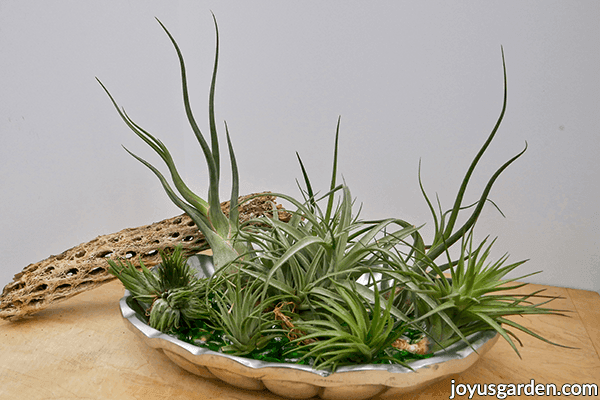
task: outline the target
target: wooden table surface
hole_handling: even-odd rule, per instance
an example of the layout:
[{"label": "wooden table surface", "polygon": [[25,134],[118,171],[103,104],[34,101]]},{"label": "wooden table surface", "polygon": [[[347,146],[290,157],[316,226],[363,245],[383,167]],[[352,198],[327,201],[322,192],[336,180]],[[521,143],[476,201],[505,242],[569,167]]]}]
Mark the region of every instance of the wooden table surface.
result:
[{"label": "wooden table surface", "polygon": [[[125,399],[153,400],[158,399],[281,399],[267,391],[247,391],[234,388],[221,382],[197,377],[175,365],[160,351],[149,348],[127,329],[118,307],[118,300],[123,296],[123,289],[119,281],[113,281],[101,287],[52,306],[28,319],[15,322],[0,321],[0,399]],[[569,349],[553,346],[523,334],[519,335],[525,347],[521,348],[521,360],[502,339],[467,372],[443,380],[417,393],[406,395],[400,399],[448,399],[451,394],[451,379],[457,385],[463,383],[515,383],[551,383],[559,387],[566,383],[600,383],[600,295],[594,292],[536,285],[526,285],[527,291],[546,288],[549,295],[558,295],[564,298],[552,303],[554,308],[569,310],[570,317],[548,316],[518,317],[521,323],[551,340],[578,349]]]}]

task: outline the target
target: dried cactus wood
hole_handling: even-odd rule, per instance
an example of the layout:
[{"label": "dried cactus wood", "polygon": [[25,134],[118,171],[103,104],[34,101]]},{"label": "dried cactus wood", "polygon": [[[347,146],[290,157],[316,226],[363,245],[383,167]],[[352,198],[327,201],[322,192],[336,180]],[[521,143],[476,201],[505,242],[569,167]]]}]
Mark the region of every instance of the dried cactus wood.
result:
[{"label": "dried cactus wood", "polygon": [[[15,275],[12,282],[7,285],[0,296],[0,318],[11,320],[15,320],[42,310],[52,304],[92,289],[111,280],[115,277],[107,272],[108,267],[107,258],[116,259],[128,259],[138,266],[140,257],[146,266],[154,266],[161,260],[157,249],[170,249],[181,243],[184,250],[189,255],[208,248],[206,241],[188,215],[184,214],[148,225],[135,228],[128,228],[116,233],[104,235],[41,261],[27,266],[23,271]],[[240,220],[245,221],[251,218],[263,215],[271,211],[276,197],[268,195],[257,197],[240,206]],[[224,214],[229,215],[229,201],[221,203]],[[279,217],[284,220],[290,215],[280,210]],[[250,196],[241,196],[240,201]]]}]

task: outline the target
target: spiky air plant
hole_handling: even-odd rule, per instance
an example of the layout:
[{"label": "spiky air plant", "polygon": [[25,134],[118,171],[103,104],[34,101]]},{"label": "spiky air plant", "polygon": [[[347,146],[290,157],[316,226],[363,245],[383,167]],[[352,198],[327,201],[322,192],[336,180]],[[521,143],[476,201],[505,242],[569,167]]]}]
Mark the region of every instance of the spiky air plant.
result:
[{"label": "spiky air plant", "polygon": [[138,270],[128,259],[124,262],[109,260],[109,272],[119,278],[126,289],[130,291],[132,296],[140,303],[149,319],[150,326],[164,332],[169,332],[178,327],[183,322],[188,324],[194,320],[208,317],[208,313],[200,296],[204,282],[196,277],[195,272],[190,268],[182,254],[182,246],[176,246],[172,253],[160,250],[161,262],[155,273],[148,269],[140,259],[141,270]]},{"label": "spiky air plant", "polygon": [[[265,292],[284,294],[301,310],[309,308],[310,295],[319,293],[322,288],[330,287],[335,282],[354,281],[380,263],[380,256],[394,256],[389,249],[411,237],[416,242],[421,240],[416,227],[403,220],[391,218],[373,223],[366,223],[353,214],[353,201],[349,188],[344,184],[338,185],[336,181],[338,142],[340,121],[338,120],[335,143],[333,169],[329,191],[321,197],[313,191],[311,182],[299,156],[298,157],[304,178],[303,201],[282,193],[274,194],[290,203],[297,209],[288,211],[292,216],[288,222],[281,222],[276,216],[246,221],[239,233],[239,238],[247,243],[253,250],[247,260],[241,261],[244,266],[241,271],[265,282]],[[394,226],[400,227],[393,235],[385,235],[385,229]],[[326,206],[323,210],[319,204],[326,201]],[[405,276],[402,281],[409,281]]]},{"label": "spiky air plant", "polygon": [[224,285],[214,292],[214,309],[213,320],[217,322],[216,327],[222,329],[229,343],[221,349],[227,353],[245,355],[262,348],[270,341],[284,332],[277,328],[270,310],[278,299],[277,295],[267,297],[262,294],[262,283],[257,280],[245,279],[241,273],[232,274],[224,281]]},{"label": "spiky air plant", "polygon": [[170,199],[192,219],[205,237],[213,252],[214,262],[217,267],[224,265],[236,258],[247,249],[235,243],[234,239],[239,226],[238,198],[239,194],[239,181],[237,165],[226,123],[225,128],[228,148],[231,162],[232,182],[229,218],[221,211],[219,193],[220,171],[220,155],[214,107],[214,99],[218,65],[219,47],[219,39],[217,23],[213,13],[213,18],[216,34],[216,45],[215,58],[209,97],[209,118],[210,146],[207,142],[198,125],[192,111],[189,99],[186,69],[183,57],[179,47],[172,35],[158,18],[158,22],[168,36],[178,56],[180,68],[184,106],[188,122],[202,149],[208,169],[209,177],[209,187],[207,200],[203,199],[193,192],[184,182],[176,167],[172,157],[166,146],[158,139],[133,121],[126,112],[124,108],[120,108],[113,97],[103,83],[96,78],[109,97],[119,115],[128,127],[160,156],[167,166],[174,185],[180,196],[174,190],[160,171],[144,159],[125,149],[130,154],[147,167],[157,176]]},{"label": "spiky air plant", "polygon": [[[405,291],[403,298],[410,297],[409,301],[415,306],[415,318],[420,319],[425,318],[428,334],[436,344],[435,348],[443,348],[460,339],[468,343],[465,337],[475,332],[492,329],[496,331],[519,353],[509,335],[518,340],[512,332],[503,328],[502,324],[508,325],[542,340],[547,340],[517,323],[505,318],[510,315],[539,314],[560,314],[561,310],[540,307],[553,299],[553,296],[538,304],[528,301],[539,296],[537,291],[526,295],[494,294],[496,292],[519,288],[525,285],[507,286],[503,285],[525,277],[503,280],[504,276],[525,262],[523,261],[505,266],[506,256],[494,263],[485,265],[491,246],[481,253],[485,240],[476,249],[472,250],[473,230],[485,204],[490,203],[501,212],[494,202],[489,199],[490,190],[502,172],[523,155],[527,147],[500,166],[491,177],[481,193],[479,200],[471,205],[464,205],[464,196],[472,174],[497,133],[505,114],[507,101],[507,76],[504,52],[502,47],[503,82],[503,99],[501,112],[491,132],[471,163],[460,186],[452,208],[443,213],[438,199],[439,216],[426,193],[422,183],[419,164],[419,183],[422,194],[432,214],[435,233],[431,244],[425,247],[424,242],[418,242],[418,246],[411,246],[412,269],[419,273],[414,281],[421,290]],[[414,293],[419,292],[430,294],[439,305],[434,308]],[[457,259],[452,260],[448,250],[457,242],[461,243],[461,253]],[[460,213],[465,210],[472,210],[461,227],[455,228]],[[447,262],[438,265],[435,260],[443,254],[447,254]],[[445,277],[444,272],[451,272],[451,281]],[[469,251],[465,246],[465,242],[469,243]]]},{"label": "spiky air plant", "polygon": [[[426,275],[420,286],[439,302],[448,316],[463,335],[467,336],[480,331],[495,330],[509,343],[516,353],[521,356],[513,340],[521,344],[516,334],[507,327],[511,327],[551,344],[561,346],[544,338],[515,321],[505,318],[509,316],[537,314],[550,314],[561,315],[562,310],[542,307],[557,297],[541,295],[542,290],[524,294],[514,294],[509,291],[526,286],[528,284],[515,282],[533,274],[507,279],[506,275],[524,263],[526,260],[505,265],[508,258],[506,254],[494,262],[487,262],[495,239],[486,248],[487,237],[475,249],[473,245],[473,230],[470,230],[466,238],[462,238],[459,258],[450,268],[450,278],[449,280],[433,262],[429,265],[437,274],[435,280]],[[459,339],[459,335],[445,323],[439,319],[439,315],[433,314],[426,319],[428,336],[435,342],[434,349],[445,348]]]},{"label": "spiky air plant", "polygon": [[[334,370],[339,363],[345,364],[349,361],[359,364],[368,364],[375,360],[401,336],[403,329],[399,329],[402,324],[390,314],[393,307],[393,296],[388,296],[387,304],[382,306],[378,288],[374,285],[374,303],[367,302],[352,286],[357,284],[352,284],[349,289],[336,283],[333,295],[326,296],[324,292],[316,296],[313,304],[320,314],[318,318],[298,322],[296,328],[307,333],[294,341],[300,345],[299,351],[305,352],[303,358],[314,357],[315,365],[321,368],[330,367]],[[331,301],[339,297],[342,301]]]}]

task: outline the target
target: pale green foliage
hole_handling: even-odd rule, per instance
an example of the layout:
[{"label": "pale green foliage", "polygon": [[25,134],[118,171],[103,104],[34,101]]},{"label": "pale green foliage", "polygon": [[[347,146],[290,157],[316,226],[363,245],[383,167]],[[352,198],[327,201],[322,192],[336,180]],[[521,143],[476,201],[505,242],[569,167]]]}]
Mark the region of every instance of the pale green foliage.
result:
[{"label": "pale green foliage", "polygon": [[149,317],[149,325],[161,331],[167,332],[180,325],[180,321],[187,321],[207,317],[208,313],[204,303],[200,299],[199,294],[203,288],[204,280],[198,279],[190,268],[182,254],[182,246],[177,246],[171,254],[160,250],[161,262],[155,273],[146,268],[140,258],[141,270],[137,270],[133,264],[128,260],[124,262],[108,260],[110,273],[120,279],[126,289],[130,291],[133,297],[140,302]]},{"label": "pale green foliage", "polygon": [[219,195],[220,165],[220,158],[217,132],[214,109],[214,99],[219,53],[218,31],[216,20],[213,15],[217,40],[214,66],[209,97],[209,125],[211,145],[207,143],[200,129],[192,112],[189,100],[186,70],[182,54],[175,40],[163,24],[158,21],[170,39],[179,59],[185,112],[191,129],[199,142],[205,158],[209,174],[209,183],[208,200],[204,200],[190,190],[181,177],[166,146],[158,139],[133,121],[123,109],[119,107],[114,99],[102,82],[98,81],[107,94],[122,119],[130,129],[156,152],[160,156],[167,166],[178,195],[161,172],[145,160],[126,149],[131,155],[151,170],[159,179],[169,198],[191,218],[205,237],[213,251],[215,264],[219,267],[236,258],[240,253],[246,250],[242,247],[236,246],[233,241],[238,225],[238,209],[239,181],[236,161],[226,123],[225,128],[232,169],[232,182],[229,219],[224,215],[221,209]]},{"label": "pale green foliage", "polygon": [[[525,262],[523,261],[506,265],[507,255],[494,262],[487,262],[493,242],[484,248],[487,239],[483,240],[477,248],[473,249],[473,232],[470,230],[468,237],[462,239],[461,252],[458,260],[450,270],[452,279],[447,279],[433,262],[430,266],[439,273],[435,279],[429,279],[422,287],[429,289],[431,296],[444,305],[446,313],[465,336],[478,331],[492,329],[498,332],[510,344],[518,355],[518,350],[510,336],[520,342],[514,333],[501,325],[507,325],[545,341],[553,344],[517,322],[504,318],[513,315],[540,314],[558,314],[561,310],[551,309],[540,307],[555,298],[549,295],[541,303],[533,303],[529,300],[540,297],[539,291],[523,295],[511,294],[510,290],[525,286],[525,283],[509,284],[526,277],[503,279],[507,274]],[[436,314],[427,318],[429,335],[441,348],[446,347],[458,339],[454,332]]]},{"label": "pale green foliage", "polygon": [[[443,212],[439,203],[437,211],[425,192],[419,170],[419,185],[433,217],[435,235],[428,246],[415,225],[398,218],[364,221],[353,210],[354,201],[348,187],[336,181],[340,120],[337,125],[330,187],[324,195],[315,194],[304,165],[298,156],[304,180],[303,200],[281,193],[274,194],[292,205],[290,222],[282,222],[274,204],[272,215],[238,224],[238,171],[228,132],[225,126],[232,171],[231,213],[228,219],[221,212],[218,195],[220,158],[214,112],[214,94],[218,61],[218,36],[209,100],[210,145],[205,141],[192,114],[187,93],[186,73],[182,55],[173,37],[161,24],[171,40],[179,57],[185,110],[189,123],[203,151],[209,171],[209,200],[200,199],[183,182],[167,149],[162,142],[133,122],[108,94],[125,124],[163,158],[179,196],[159,171],[140,157],[131,154],[155,173],[172,201],[191,217],[208,240],[214,255],[216,270],[211,279],[194,279],[179,252],[165,258],[156,275],[143,266],[139,272],[129,263],[111,263],[111,270],[147,309],[151,326],[166,332],[183,322],[203,318],[210,326],[224,331],[228,345],[221,350],[236,354],[248,354],[264,346],[275,337],[290,336],[304,359],[312,358],[316,367],[335,367],[350,363],[368,363],[383,359],[399,362],[386,355],[386,348],[407,329],[421,330],[439,349],[459,340],[468,342],[468,336],[478,331],[495,330],[518,352],[513,340],[516,336],[503,325],[546,340],[505,316],[529,314],[556,314],[560,311],[542,307],[547,301],[532,303],[538,292],[523,295],[499,294],[524,285],[505,286],[514,280],[503,278],[523,262],[505,265],[506,257],[492,263],[487,262],[491,246],[485,247],[485,240],[473,249],[473,229],[486,203],[495,204],[488,198],[493,185],[502,172],[523,154],[524,150],[503,164],[491,177],[474,204],[463,206],[463,200],[472,174],[497,132],[506,110],[506,72],[503,52],[504,94],[502,110],[496,124],[467,170],[451,209]],[[449,249],[460,241],[462,250],[457,260],[451,260]],[[466,210],[471,211],[462,225],[456,228],[459,215]],[[437,259],[444,254],[448,256],[442,265]]]},{"label": "pale green foliage", "polygon": [[228,346],[223,348],[224,351],[236,354],[246,354],[256,349],[260,349],[274,337],[282,333],[278,330],[273,328],[274,323],[272,315],[266,311],[278,299],[274,297],[265,298],[261,295],[262,287],[259,281],[242,281],[242,274],[236,273],[228,276],[223,285],[213,292],[216,306],[213,310],[213,321],[217,321],[217,327],[223,329],[227,335],[227,339],[232,343]]},{"label": "pale green foliage", "polygon": [[[321,310],[318,314],[319,318],[298,322],[297,327],[307,334],[295,340],[306,353],[303,358],[315,357],[315,363],[321,368],[331,366],[334,370],[338,363],[345,363],[349,360],[355,363],[369,363],[375,359],[380,352],[388,348],[402,334],[403,330],[398,328],[401,324],[391,314],[392,305],[394,297],[388,296],[387,304],[383,308],[378,288],[374,285],[374,305],[359,295],[353,282],[350,289],[340,285],[333,286],[335,291],[327,295],[323,292],[315,296],[313,303],[316,309]],[[395,292],[395,285],[390,293]]]}]

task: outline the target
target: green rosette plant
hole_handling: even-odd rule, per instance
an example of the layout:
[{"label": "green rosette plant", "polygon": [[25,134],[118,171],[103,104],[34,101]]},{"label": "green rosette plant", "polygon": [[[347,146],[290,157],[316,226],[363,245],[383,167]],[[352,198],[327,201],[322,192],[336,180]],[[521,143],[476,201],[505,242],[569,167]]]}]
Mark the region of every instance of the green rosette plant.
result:
[{"label": "green rosette plant", "polygon": [[137,269],[129,260],[121,261],[108,260],[109,266],[109,272],[119,278],[125,287],[144,309],[150,326],[164,332],[168,332],[179,327],[182,322],[189,325],[191,321],[209,317],[209,311],[200,299],[199,294],[205,281],[197,278],[195,273],[187,263],[187,259],[182,256],[182,246],[177,246],[170,254],[160,249],[161,262],[156,271],[152,273],[140,259],[141,270]]},{"label": "green rosette plant", "polygon": [[[158,21],[175,48],[179,60],[185,109],[188,122],[201,147],[208,167],[209,183],[208,199],[204,200],[192,192],[183,181],[166,146],[158,139],[134,122],[101,84],[126,125],[158,154],[166,164],[175,190],[160,171],[142,158],[126,150],[156,175],[171,200],[191,217],[206,238],[213,252],[215,271],[211,277],[197,277],[177,249],[170,257],[163,254],[162,264],[153,272],[142,265],[139,271],[129,262],[111,262],[110,272],[118,277],[147,314],[149,325],[192,343],[222,352],[272,361],[296,362],[335,370],[338,366],[359,363],[399,363],[410,367],[410,360],[427,357],[459,340],[469,344],[468,336],[480,331],[495,330],[517,351],[514,329],[552,343],[507,317],[513,315],[538,314],[560,314],[560,310],[542,307],[553,298],[534,292],[524,296],[504,292],[524,286],[504,277],[524,262],[505,265],[506,256],[493,263],[487,263],[491,245],[473,245],[473,229],[486,203],[495,204],[488,198],[492,188],[501,173],[524,153],[526,148],[499,167],[485,186],[477,202],[465,206],[464,197],[472,174],[497,133],[506,110],[507,92],[506,67],[502,50],[504,89],[502,109],[498,120],[466,172],[451,209],[443,212],[439,200],[436,209],[424,190],[419,165],[418,184],[433,217],[434,237],[427,245],[417,226],[398,218],[363,220],[353,210],[355,202],[347,185],[337,181],[338,148],[340,119],[337,123],[330,186],[324,194],[315,193],[302,159],[297,154],[304,185],[299,185],[302,199],[283,193],[270,194],[289,202],[290,221],[281,221],[275,204],[271,214],[240,223],[237,212],[239,183],[237,164],[226,123],[225,130],[232,171],[231,205],[229,218],[222,213],[219,199],[220,157],[214,109],[214,99],[219,53],[218,27],[213,14],[216,33],[216,51],[209,96],[210,146],[200,131],[190,107],[185,65],[179,46],[164,25]],[[413,343],[428,340],[433,346],[428,354],[416,354],[395,348],[398,339]],[[457,259],[450,258],[450,248],[459,242],[462,249]],[[463,224],[457,227],[458,216],[466,210],[470,213]]]},{"label": "green rosette plant", "polygon": [[[511,294],[509,291],[523,287],[527,283],[514,283],[535,273],[515,278],[505,279],[507,274],[523,264],[526,260],[506,265],[508,254],[493,262],[487,262],[495,239],[486,248],[487,237],[474,249],[473,242],[473,229],[466,236],[462,238],[460,255],[454,266],[450,270],[450,280],[446,277],[434,263],[430,263],[430,268],[438,273],[435,279],[425,278],[421,286],[444,307],[444,311],[464,336],[485,330],[495,330],[507,341],[519,356],[519,352],[513,339],[522,344],[515,333],[505,326],[511,327],[551,344],[561,346],[544,338],[515,321],[505,318],[509,316],[535,314],[560,314],[561,310],[542,307],[556,297],[541,295],[542,290],[526,294]],[[459,339],[455,332],[435,314],[427,319],[428,335],[438,344],[433,348],[445,348]],[[537,303],[531,301],[540,298],[544,299]]]}]

